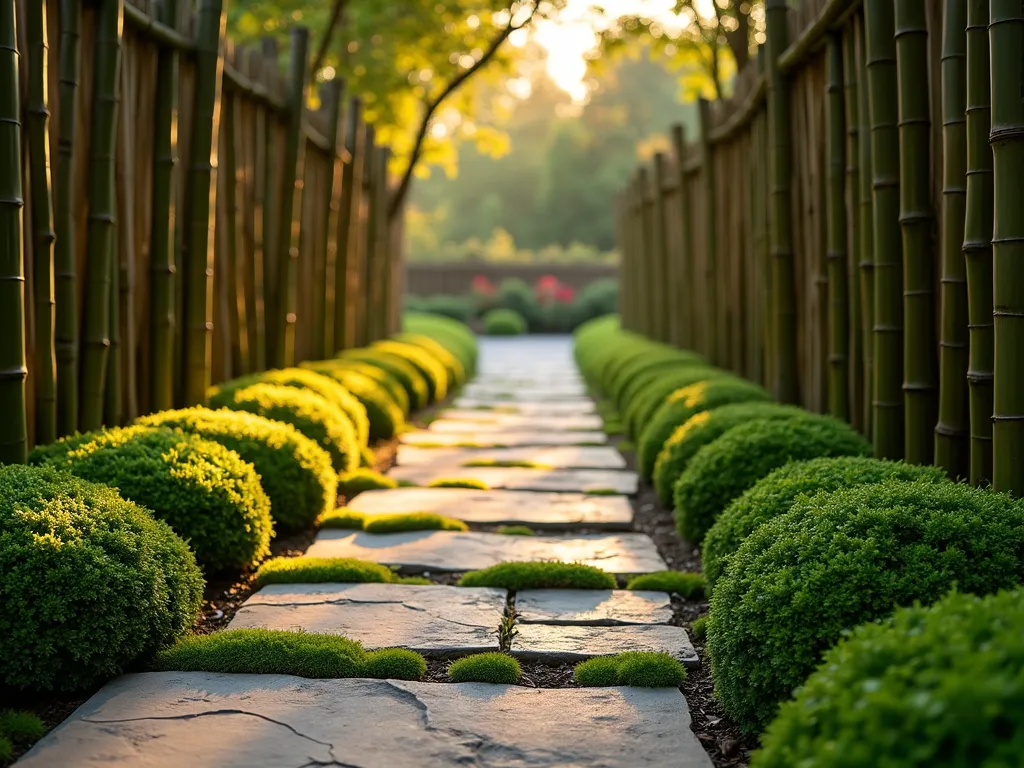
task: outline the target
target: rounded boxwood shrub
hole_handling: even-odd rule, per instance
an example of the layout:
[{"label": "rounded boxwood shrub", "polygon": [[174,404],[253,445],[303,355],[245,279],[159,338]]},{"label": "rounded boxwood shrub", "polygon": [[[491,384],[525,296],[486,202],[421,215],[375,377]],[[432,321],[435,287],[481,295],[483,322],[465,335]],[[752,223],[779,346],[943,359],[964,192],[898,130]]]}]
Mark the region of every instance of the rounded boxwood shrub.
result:
[{"label": "rounded boxwood shrub", "polygon": [[674,485],[691,460],[704,446],[709,445],[735,426],[758,420],[774,420],[808,416],[807,412],[797,407],[768,402],[750,402],[727,405],[704,411],[693,416],[675,430],[665,443],[656,460],[653,475],[653,482],[661,503],[666,506],[672,506]]},{"label": "rounded boxwood shrub", "polygon": [[204,583],[193,553],[165,522],[154,519],[148,510],[121,497],[117,491],[49,468],[14,465],[0,467],[0,629],[0,685],[31,692],[83,689],[116,675],[129,663],[168,644],[192,625],[200,610]]},{"label": "rounded boxwood shrub", "polygon": [[358,468],[341,476],[338,483],[338,492],[348,500],[366,491],[398,488],[398,483],[394,479],[368,468]]},{"label": "rounded boxwood shrub", "polygon": [[330,454],[333,467],[339,472],[348,472],[358,467],[360,456],[359,444],[353,424],[339,408],[315,392],[282,385],[258,383],[242,389],[219,392],[210,398],[211,407],[253,413],[266,418],[290,424]]},{"label": "rounded boxwood shrub", "polygon": [[512,685],[520,682],[522,674],[519,662],[508,654],[496,652],[476,654],[462,658],[452,663],[449,668],[448,673],[451,680],[456,683],[475,682]]},{"label": "rounded boxwood shrub", "polygon": [[730,566],[714,586],[706,635],[716,694],[726,712],[748,731],[759,731],[772,719],[779,704],[807,679],[828,649],[850,628],[890,616],[895,607],[936,602],[955,585],[962,591],[982,595],[1017,585],[1024,573],[1024,509],[1007,496],[960,484],[883,481],[801,499],[785,514],[756,528],[731,557]]},{"label": "rounded boxwood shrub", "polygon": [[357,371],[344,368],[331,361],[324,364],[316,364],[314,369],[337,380],[360,401],[366,412],[369,425],[369,441],[390,440],[405,426],[405,420],[402,410],[384,387],[371,377]]},{"label": "rounded boxwood shrub", "polygon": [[143,417],[135,423],[143,426],[175,428],[218,443],[234,451],[254,467],[271,504],[271,516],[278,530],[299,530],[311,525],[319,516],[335,506],[338,482],[328,453],[289,424],[245,412],[194,407],[188,409],[165,411]]},{"label": "rounded boxwood shrub", "polygon": [[741,379],[723,377],[693,384],[675,391],[666,399],[654,414],[644,429],[637,443],[639,472],[646,480],[652,477],[656,461],[664,445],[678,427],[698,413],[729,404],[743,402],[765,402],[771,399],[769,393],[760,385]]},{"label": "rounded boxwood shrub", "polygon": [[689,541],[699,544],[708,530],[729,503],[774,469],[793,461],[800,461],[818,457],[855,456],[870,456],[872,446],[849,425],[831,417],[809,415],[804,418],[780,421],[760,421],[736,426],[695,456],[677,482],[674,491],[674,504],[678,531]]},{"label": "rounded boxwood shrub", "polygon": [[[460,358],[436,340],[422,334],[408,333],[400,333],[393,337],[393,340],[424,351],[430,359],[435,360],[444,367],[447,373],[447,389],[449,393],[456,388],[462,386],[467,381],[467,372]],[[439,400],[444,398],[438,397]]]},{"label": "rounded boxwood shrub", "polygon": [[[140,426],[131,426],[94,433],[63,457],[50,461],[51,465],[87,480],[118,488],[122,496],[150,510],[189,543],[199,563],[214,572],[243,568],[261,561],[269,552],[269,539],[273,536],[269,500],[252,465],[224,446],[178,430]],[[41,458],[34,451],[29,460],[34,463]]]},{"label": "rounded boxwood shrub", "polygon": [[483,318],[484,334],[494,336],[515,336],[527,333],[527,322],[523,316],[514,310],[498,308],[487,312]]},{"label": "rounded boxwood shrub", "polygon": [[612,656],[594,658],[577,664],[574,669],[574,678],[578,684],[584,687],[628,686],[653,688],[672,687],[679,687],[687,677],[685,667],[676,659],[664,652],[632,651]]},{"label": "rounded boxwood shrub", "polygon": [[909,465],[904,463],[855,456],[851,457],[821,458],[790,463],[774,470],[732,502],[710,528],[701,547],[702,562],[708,585],[712,587],[724,571],[727,559],[758,526],[787,512],[800,496],[889,480],[935,482],[947,482],[945,473],[937,467]]},{"label": "rounded boxwood shrub", "polygon": [[381,366],[370,364],[364,361],[351,358],[337,358],[334,362],[336,366],[342,369],[357,372],[368,378],[381,388],[402,413],[403,418],[411,412],[410,394],[406,387],[396,378]]},{"label": "rounded boxwood shrub", "polygon": [[409,410],[419,410],[430,403],[430,388],[424,375],[413,365],[404,358],[375,347],[349,350],[342,353],[340,359],[356,361],[378,369],[398,383],[406,394]]},{"label": "rounded boxwood shrub", "polygon": [[732,375],[720,369],[704,366],[688,365],[663,373],[643,387],[625,406],[625,424],[628,436],[634,440],[639,437],[661,405],[679,389],[701,382],[724,378],[735,379]]},{"label": "rounded boxwood shrub", "polygon": [[428,402],[436,402],[446,398],[450,384],[449,371],[436,355],[432,355],[422,348],[411,344],[395,340],[382,340],[374,343],[371,349],[378,350],[402,359],[414,367],[424,379],[428,388]]}]

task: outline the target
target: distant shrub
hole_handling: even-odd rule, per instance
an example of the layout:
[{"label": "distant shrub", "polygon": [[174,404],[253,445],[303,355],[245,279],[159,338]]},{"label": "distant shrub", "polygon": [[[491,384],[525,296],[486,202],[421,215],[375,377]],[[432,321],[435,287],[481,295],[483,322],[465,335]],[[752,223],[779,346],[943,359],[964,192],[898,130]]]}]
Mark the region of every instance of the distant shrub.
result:
[{"label": "distant shrub", "polygon": [[364,516],[363,530],[368,533],[380,534],[430,530],[459,531],[467,531],[468,527],[465,523],[459,520],[427,512],[403,513],[370,515]]},{"label": "distant shrub", "polygon": [[659,591],[679,594],[686,599],[703,597],[705,585],[704,577],[700,573],[675,571],[661,571],[633,577],[627,584],[627,590],[640,590]]},{"label": "distant shrub", "polygon": [[846,423],[826,416],[809,416],[791,421],[759,421],[735,427],[695,456],[678,480],[674,490],[677,527],[681,535],[689,541],[700,544],[708,530],[729,503],[773,470],[790,462],[822,457],[853,456],[869,456],[872,450],[871,445]]},{"label": "distant shrub", "polygon": [[1009,497],[959,484],[888,481],[821,494],[795,503],[787,513],[756,528],[731,557],[730,566],[715,585],[711,600],[708,644],[716,695],[726,712],[748,731],[759,731],[773,718],[776,708],[818,666],[823,652],[839,641],[847,629],[889,616],[897,606],[934,603],[955,585],[964,592],[984,595],[1019,584],[1024,568],[1024,510]]},{"label": "distant shrub", "polygon": [[47,468],[15,465],[0,467],[0,629],[0,686],[33,693],[87,688],[120,673],[127,665],[167,644],[191,626],[200,609],[204,583],[192,552],[167,524],[154,518],[146,509],[122,498],[115,490]]},{"label": "distant shrub", "polygon": [[408,402],[407,410],[419,410],[430,403],[430,387],[426,378],[419,369],[405,358],[377,346],[371,348],[357,348],[343,352],[340,356],[341,361],[353,360],[378,369],[398,383],[404,391]]},{"label": "distant shrub", "polygon": [[365,491],[397,488],[397,481],[387,476],[372,470],[363,468],[358,468],[347,473],[339,478],[338,492],[346,498],[350,499]]},{"label": "distant shrub", "polygon": [[286,557],[278,557],[267,561],[257,571],[254,582],[258,586],[277,583],[394,583],[397,577],[392,570],[380,564],[348,558]]},{"label": "distant shrub", "polygon": [[574,678],[579,685],[587,687],[627,686],[652,688],[679,687],[686,678],[686,670],[680,662],[667,653],[659,652],[634,652],[621,653],[615,656],[594,658],[577,664],[574,670]]},{"label": "distant shrub", "polygon": [[451,664],[448,671],[450,679],[455,683],[474,682],[515,685],[520,682],[522,674],[519,662],[512,657],[504,653],[493,652],[476,654],[459,659]]},{"label": "distant shrub", "polygon": [[404,332],[393,336],[394,340],[422,350],[446,369],[448,376],[448,393],[466,383],[467,377],[467,371],[463,362],[455,352],[447,348],[434,339],[421,333],[412,333]]},{"label": "distant shrub", "polygon": [[468,587],[493,587],[517,591],[527,589],[614,589],[617,585],[615,577],[611,574],[596,567],[578,563],[546,562],[506,562],[480,570],[467,572],[459,581],[459,586]]},{"label": "distant shrub", "polygon": [[387,389],[373,378],[360,371],[343,367],[336,361],[322,361],[313,363],[303,363],[313,370],[336,379],[358,399],[366,411],[369,424],[369,441],[389,440],[396,436],[405,423],[403,411]]},{"label": "distant shrub", "polygon": [[484,334],[492,336],[515,336],[525,334],[528,330],[526,321],[522,315],[511,309],[495,309],[487,313],[483,318],[484,328]]},{"label": "distant shrub", "polygon": [[459,488],[481,490],[490,490],[490,486],[484,481],[472,478],[439,478],[429,482],[428,487],[434,488]]},{"label": "distant shrub", "polygon": [[[399,358],[412,365],[423,377],[428,387],[428,402],[437,402],[446,398],[451,384],[449,370],[438,356],[427,351],[419,346],[396,340],[382,340],[374,343],[371,349],[381,351]],[[445,357],[453,359],[448,353]]]}]

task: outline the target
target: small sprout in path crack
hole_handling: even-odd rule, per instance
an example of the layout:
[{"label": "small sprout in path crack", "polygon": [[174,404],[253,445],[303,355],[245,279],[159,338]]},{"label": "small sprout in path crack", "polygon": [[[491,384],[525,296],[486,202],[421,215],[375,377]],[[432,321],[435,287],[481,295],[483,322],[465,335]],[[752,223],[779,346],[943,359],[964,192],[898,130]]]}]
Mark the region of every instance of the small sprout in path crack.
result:
[{"label": "small sprout in path crack", "polygon": [[530,536],[534,536],[535,532],[527,526],[523,525],[505,525],[507,526],[502,526],[497,529],[497,534],[507,535]]},{"label": "small sprout in path crack", "polygon": [[439,478],[429,483],[428,487],[433,488],[465,488],[485,491],[490,490],[490,486],[486,482],[471,478]]},{"label": "small sprout in path crack", "polygon": [[518,615],[514,606],[510,604],[507,605],[498,628],[498,637],[499,649],[504,652],[511,651],[512,642],[518,634],[518,630],[516,626],[516,619]]},{"label": "small sprout in path crack", "polygon": [[449,668],[448,673],[452,681],[457,683],[468,682],[479,682],[497,684],[516,684],[520,682],[522,675],[521,667],[516,659],[504,653],[491,652],[467,656],[452,663]]},{"label": "small sprout in path crack", "polygon": [[705,580],[702,574],[694,572],[668,571],[660,571],[633,577],[627,584],[627,590],[661,591],[678,594],[687,599],[693,598],[698,599],[703,598],[705,591]]},{"label": "small sprout in path crack", "polygon": [[585,687],[628,686],[654,688],[679,687],[686,678],[686,670],[680,662],[667,653],[661,652],[634,652],[623,653],[609,657],[600,657],[582,662],[574,668],[574,677],[577,683]]}]

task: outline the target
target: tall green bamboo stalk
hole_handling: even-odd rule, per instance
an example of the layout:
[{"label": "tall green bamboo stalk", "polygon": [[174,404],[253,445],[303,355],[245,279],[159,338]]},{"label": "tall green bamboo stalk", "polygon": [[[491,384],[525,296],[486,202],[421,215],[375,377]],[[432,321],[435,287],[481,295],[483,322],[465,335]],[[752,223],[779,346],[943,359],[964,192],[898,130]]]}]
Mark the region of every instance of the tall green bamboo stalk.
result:
[{"label": "tall green bamboo stalk", "polygon": [[859,142],[860,128],[857,49],[856,44],[857,25],[853,21],[845,26],[842,34],[843,64],[844,108],[846,126],[846,177],[845,194],[849,204],[849,251],[847,255],[847,294],[849,305],[849,326],[853,332],[848,334],[851,366],[849,380],[849,415],[851,423],[857,428],[864,430],[864,417],[862,405],[866,396],[863,390],[864,382],[864,359],[863,338],[861,330],[863,314],[859,272],[857,262],[861,249],[861,212],[859,202],[860,173]]},{"label": "tall green bamboo stalk", "polygon": [[[272,178],[271,171],[274,164],[270,153],[271,141],[269,137],[274,119],[269,109],[260,104],[254,107],[255,116],[250,132],[252,165],[252,177],[251,181],[253,214],[252,221],[252,241],[253,337],[252,358],[254,370],[261,371],[267,368],[267,302],[266,277],[270,274],[267,249],[271,247],[268,239],[270,214],[267,207],[267,196],[271,194],[270,183]],[[258,51],[250,51],[247,61],[249,76],[259,79],[266,64]]]},{"label": "tall green bamboo stalk", "polygon": [[667,232],[667,215],[664,188],[667,177],[666,156],[661,152],[656,152],[651,167],[651,174],[653,190],[652,223],[653,266],[655,274],[654,292],[650,298],[655,319],[654,338],[663,342],[668,342],[668,324],[670,312],[671,300],[669,293],[668,267],[669,263]]},{"label": "tall green bamboo stalk", "polygon": [[110,342],[107,358],[107,368],[104,389],[104,407],[103,422],[107,427],[121,425],[123,416],[122,405],[122,393],[121,362],[122,358],[121,341],[120,299],[121,285],[120,265],[116,250],[111,265],[109,301],[109,324],[108,337]]},{"label": "tall green bamboo stalk", "polygon": [[[679,263],[680,283],[677,294],[672,298],[681,313],[682,346],[687,349],[692,349],[695,341],[695,306],[692,300],[693,280],[692,213],[685,173],[686,153],[686,137],[684,124],[678,123],[672,126],[672,136],[677,188],[675,213],[680,223],[679,253],[675,256]],[[628,216],[629,212],[628,195],[624,204]]]},{"label": "tall green bamboo stalk", "polygon": [[115,142],[116,142],[123,0],[101,0],[97,9],[89,170],[86,281],[84,297],[80,405],[80,426],[83,431],[96,429],[103,425],[105,388],[110,342],[111,275],[116,254]]},{"label": "tall green bamboo stalk", "polygon": [[969,364],[967,375],[970,419],[970,457],[969,480],[974,485],[987,486],[992,477],[993,351],[993,270],[992,262],[993,198],[992,152],[989,146],[990,116],[988,12],[988,0],[968,0],[966,39],[967,50],[966,123],[967,164],[966,171],[966,205],[963,250],[965,258],[968,296]]},{"label": "tall green bamboo stalk", "polygon": [[357,257],[358,214],[360,199],[363,155],[362,142],[363,132],[361,128],[361,101],[357,98],[352,98],[346,116],[345,142],[348,158],[342,167],[341,196],[337,230],[337,249],[335,271],[334,351],[338,352],[353,344],[354,323],[352,317],[352,284],[353,270]]},{"label": "tall green bamboo stalk", "polygon": [[706,295],[707,341],[710,362],[721,365],[727,361],[728,339],[723,319],[719,314],[719,274],[717,266],[717,229],[720,224],[718,220],[714,158],[711,142],[712,123],[710,102],[702,98],[698,101],[700,124],[701,176],[704,198],[705,220],[705,272],[701,279],[701,288]]},{"label": "tall green bamboo stalk", "polygon": [[1024,5],[1018,0],[991,0],[989,31],[991,74],[991,142],[993,158],[994,197],[993,250],[994,387],[992,424],[993,466],[993,490],[1011,493],[1019,498],[1024,492],[1024,219],[1021,215],[1021,180],[1024,176],[1024,109],[1022,69],[1024,62]]},{"label": "tall green bamboo stalk", "polygon": [[827,169],[827,264],[829,303],[829,364],[828,393],[829,413],[838,418],[848,421],[850,414],[849,389],[849,311],[846,240],[847,236],[845,195],[846,173],[846,124],[843,79],[843,48],[840,33],[832,33],[827,42]]},{"label": "tall green bamboo stalk", "polygon": [[903,245],[903,303],[905,331],[903,341],[905,440],[905,458],[913,464],[930,464],[934,459],[934,431],[937,419],[937,394],[938,386],[935,325],[934,256],[931,230],[934,218],[931,206],[931,128],[929,106],[929,89],[921,86],[928,79],[928,37],[925,4],[919,0],[895,0],[895,38],[899,92],[900,225]]},{"label": "tall green bamboo stalk", "polygon": [[[150,271],[149,320],[149,405],[152,410],[164,410],[173,407],[174,387],[175,279],[175,248],[176,210],[174,190],[177,160],[177,140],[178,52],[170,47],[161,47],[158,53],[153,131],[154,153],[149,267]],[[163,0],[158,18],[166,25],[176,27],[179,0]]]},{"label": "tall green bamboo stalk", "polygon": [[864,360],[863,371],[863,398],[861,406],[863,412],[861,430],[868,439],[873,438],[874,394],[874,241],[872,140],[865,32],[863,16],[857,15],[855,19],[855,31],[860,81],[858,91],[858,109],[859,125],[858,132],[859,180],[858,223],[860,247],[857,253],[861,303],[861,342]]},{"label": "tall green bamboo stalk", "polygon": [[342,93],[342,84],[337,78],[324,84],[325,93],[324,106],[326,110],[328,133],[328,159],[324,187],[327,193],[322,201],[324,207],[321,246],[313,261],[313,277],[314,283],[312,313],[313,329],[312,344],[314,358],[321,359],[327,357],[329,351],[328,338],[333,336],[334,284],[333,278],[337,255],[337,240],[331,237],[332,230],[336,233],[337,216],[340,202],[335,193],[336,181],[337,149]]},{"label": "tall green bamboo stalk", "polygon": [[50,113],[48,109],[46,7],[42,1],[26,4],[26,37],[28,45],[28,98],[26,109],[30,173],[31,213],[33,236],[33,302],[35,326],[35,360],[33,374],[35,385],[35,443],[44,444],[57,440],[57,385],[55,369],[53,247],[55,239],[51,201],[51,176],[48,126]]},{"label": "tall green bamboo stalk", "polygon": [[378,265],[375,295],[378,310],[375,315],[376,323],[371,341],[375,341],[386,338],[389,334],[391,310],[393,267],[392,261],[394,252],[391,241],[392,229],[388,214],[390,198],[390,192],[388,176],[388,167],[390,160],[390,148],[384,145],[379,152],[377,165],[375,171],[375,187],[378,203],[375,211],[377,231]]},{"label": "tall green bamboo stalk", "polygon": [[309,29],[297,27],[291,31],[291,46],[289,64],[286,128],[284,147],[284,171],[276,252],[276,280],[272,290],[273,304],[268,331],[271,350],[267,362],[276,367],[286,367],[294,363],[294,346],[296,311],[296,275],[299,252],[299,233],[301,221],[301,191],[304,174],[304,151],[305,139],[302,132],[303,115],[305,110]]},{"label": "tall green bamboo stalk", "polygon": [[0,0],[0,326],[6,330],[0,338],[0,406],[2,410],[0,421],[0,464],[23,463],[27,457],[28,441],[26,395],[27,367],[25,353],[23,238],[23,198],[21,160],[19,62],[17,45],[15,0]]},{"label": "tall green bamboo stalk", "polygon": [[942,263],[941,284],[941,315],[939,353],[940,381],[938,422],[935,428],[935,444],[934,463],[944,469],[952,479],[962,479],[968,476],[969,454],[969,420],[967,382],[968,358],[968,328],[965,262],[962,253],[966,200],[966,42],[967,8],[963,0],[946,0],[944,6],[941,78],[943,126],[943,189],[940,238]]},{"label": "tall green bamboo stalk", "polygon": [[897,71],[894,35],[894,10],[892,0],[865,0],[866,47],[872,145],[874,272],[874,381],[873,440],[876,455],[881,458],[901,459],[904,452],[903,347],[902,261],[900,221],[900,160],[898,126]]},{"label": "tall green bamboo stalk", "polygon": [[237,375],[247,372],[250,368],[247,322],[244,285],[245,275],[240,274],[243,262],[240,252],[239,170],[238,158],[239,144],[240,99],[235,92],[222,98],[222,131],[220,153],[222,160],[219,170],[224,198],[224,208],[227,214],[223,239],[225,270],[223,277],[226,283],[227,313],[231,351],[232,374]]},{"label": "tall green bamboo stalk", "polygon": [[795,283],[795,260],[792,242],[792,198],[791,181],[792,159],[792,133],[789,86],[777,63],[788,45],[787,17],[788,5],[786,0],[766,0],[768,108],[771,151],[769,155],[771,182],[772,212],[771,222],[772,288],[776,313],[774,329],[776,337],[773,347],[776,355],[774,393],[778,400],[788,403],[799,403],[799,379],[797,373],[797,313]]}]

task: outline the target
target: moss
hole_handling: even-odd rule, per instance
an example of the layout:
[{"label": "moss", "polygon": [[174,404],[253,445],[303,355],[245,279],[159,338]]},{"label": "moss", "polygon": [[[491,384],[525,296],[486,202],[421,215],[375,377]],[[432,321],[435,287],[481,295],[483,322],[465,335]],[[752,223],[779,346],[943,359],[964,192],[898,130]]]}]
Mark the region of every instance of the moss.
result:
[{"label": "moss", "polygon": [[507,460],[485,459],[477,459],[464,462],[460,465],[467,468],[480,467],[505,468],[522,468],[544,470],[550,470],[555,468],[552,466],[538,462],[526,460]]},{"label": "moss", "polygon": [[33,713],[11,710],[1,710],[0,715],[0,735],[15,743],[22,745],[32,743],[40,739],[46,733],[46,728],[41,719]]},{"label": "moss", "polygon": [[398,487],[397,481],[392,478],[370,469],[358,468],[339,477],[338,492],[348,500],[363,492],[373,490],[393,489]]},{"label": "moss", "polygon": [[339,529],[362,530],[364,525],[366,515],[364,513],[348,509],[349,508],[341,507],[332,510],[321,515],[317,522],[319,527],[325,529]]},{"label": "moss", "polygon": [[359,643],[339,635],[260,629],[237,629],[186,638],[154,657],[153,667],[158,670],[246,674],[283,674],[309,678],[343,678],[367,676],[401,679],[417,679],[425,670],[425,661],[419,656],[420,664],[415,663],[415,652],[392,649],[368,654]]},{"label": "moss", "polygon": [[654,688],[679,687],[686,678],[686,670],[680,662],[667,653],[638,651],[622,653],[612,657],[600,657],[582,662],[574,667],[574,678],[579,685],[586,687],[626,686]]},{"label": "moss", "polygon": [[431,481],[427,487],[436,488],[462,488],[480,490],[490,490],[490,486],[484,481],[472,478],[441,478]]},{"label": "moss", "polygon": [[493,652],[477,654],[465,657],[454,662],[450,666],[448,672],[450,678],[454,683],[473,682],[500,684],[516,684],[520,682],[522,675],[520,664],[516,659],[504,653]]},{"label": "moss", "polygon": [[616,489],[604,487],[605,488],[589,488],[584,491],[585,495],[604,496],[614,496],[621,495]]},{"label": "moss", "polygon": [[394,583],[396,576],[392,570],[380,564],[348,558],[278,557],[267,561],[258,569],[253,583],[258,587],[278,583]]},{"label": "moss", "polygon": [[694,598],[699,599],[704,596],[705,582],[703,575],[695,572],[661,571],[638,576],[631,579],[627,585],[627,590],[639,590],[660,591],[678,594],[687,599]]},{"label": "moss", "polygon": [[691,636],[696,639],[702,641],[706,638],[706,634],[708,621],[708,616],[704,615],[694,620],[691,625],[690,630]]},{"label": "moss", "polygon": [[632,441],[624,440],[619,442],[617,446],[618,450],[622,452],[633,451],[635,450],[635,445]]},{"label": "moss", "polygon": [[597,567],[578,563],[546,562],[505,562],[483,569],[466,573],[459,581],[459,586],[470,587],[493,587],[517,591],[527,589],[613,589],[617,586],[616,577]]},{"label": "moss", "polygon": [[366,533],[381,534],[415,531],[435,530],[452,531],[467,531],[468,527],[465,523],[459,520],[428,512],[412,512],[408,513],[369,515],[364,516],[363,529]]},{"label": "moss", "polygon": [[506,525],[498,527],[497,533],[504,535],[535,536],[535,532],[530,527],[523,525]]}]

